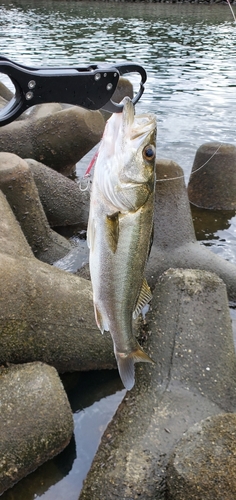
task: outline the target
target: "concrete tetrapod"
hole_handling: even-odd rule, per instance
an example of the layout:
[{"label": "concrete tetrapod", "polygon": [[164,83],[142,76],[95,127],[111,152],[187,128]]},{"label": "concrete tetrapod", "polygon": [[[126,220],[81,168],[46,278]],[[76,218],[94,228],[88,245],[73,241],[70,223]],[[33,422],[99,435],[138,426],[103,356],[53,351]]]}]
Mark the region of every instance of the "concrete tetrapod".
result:
[{"label": "concrete tetrapod", "polygon": [[0,188],[4,193],[17,219],[20,224],[26,238],[35,255],[41,260],[48,263],[52,263],[66,255],[71,249],[71,244],[63,237],[52,230],[49,225],[43,209],[31,170],[25,161],[13,154],[7,153],[0,153]]},{"label": "concrete tetrapod", "polygon": [[40,119],[53,114],[62,110],[62,105],[59,103],[53,102],[51,103],[46,103],[38,105],[36,105],[31,108],[30,108],[19,117],[18,120],[28,119],[33,120],[31,119],[35,120]]},{"label": "concrete tetrapod", "polygon": [[31,361],[43,361],[56,367],[60,372],[108,368],[117,368],[113,352],[112,341],[109,333],[101,334],[95,323],[92,299],[92,288],[90,282],[65,272],[41,262],[33,256],[32,252],[2,192],[0,191],[0,326],[0,365],[8,362],[13,363],[23,363]]},{"label": "concrete tetrapod", "polygon": [[0,397],[1,403],[0,426],[0,495],[18,481],[64,449],[70,441],[73,431],[73,415],[67,397],[57,372],[54,368],[42,363],[29,363],[24,365],[0,368]]},{"label": "concrete tetrapod", "polygon": [[10,101],[13,96],[13,94],[11,90],[5,85],[1,82],[0,83],[0,96],[6,101]]},{"label": "concrete tetrapod", "polygon": [[167,500],[235,500],[236,488],[236,414],[225,414],[210,417],[196,424],[187,431],[174,449],[169,461],[167,473],[167,487],[168,491]]},{"label": "concrete tetrapod", "polygon": [[156,285],[152,302],[152,311],[147,315],[149,339],[149,348],[143,347],[155,362],[154,366],[142,363],[136,364],[136,383],[134,388],[127,394],[105,432],[80,496],[80,500],[114,500],[118,498],[125,500],[165,499],[166,487],[166,465],[174,446],[189,426],[209,416],[236,410],[236,361],[225,284],[215,275],[201,270],[187,270],[171,269],[164,273]]},{"label": "concrete tetrapod", "polygon": [[34,256],[32,251],[21,229],[19,224],[16,219],[6,198],[2,191],[0,189],[0,252],[7,255],[11,256],[20,257],[26,257],[33,258]]},{"label": "concrete tetrapod", "polygon": [[26,119],[13,122],[5,126],[0,128],[0,151],[3,151],[16,154],[22,158],[32,158],[43,163],[52,168],[65,174],[69,174],[74,169],[74,165],[89,151],[99,142],[102,136],[105,124],[102,114],[98,111],[90,111],[74,106],[69,108],[38,119]]},{"label": "concrete tetrapod", "polygon": [[1,304],[0,321],[0,365],[7,362],[14,363],[21,363],[38,360],[45,362],[57,368],[59,372],[116,368],[111,338],[108,332],[102,336],[95,323],[92,299],[92,288],[90,282],[43,263],[34,258],[14,258],[0,253],[0,300]]},{"label": "concrete tetrapod", "polygon": [[79,184],[37,161],[30,159],[25,159],[32,172],[39,194],[42,205],[50,226],[59,226],[76,225],[82,229],[86,229],[88,221],[90,198],[90,194],[88,190],[84,191],[80,189]]},{"label": "concrete tetrapod", "polygon": [[210,209],[225,210],[235,210],[236,206],[236,147],[231,144],[215,142],[207,143],[200,146],[197,151],[195,157],[188,185],[188,193],[190,201],[196,206]]},{"label": "concrete tetrapod", "polygon": [[215,254],[197,242],[194,230],[186,187],[184,181],[183,171],[174,161],[158,159],[157,162],[157,177],[154,222],[154,239],[147,267],[146,273],[149,285],[154,286],[159,276],[170,267],[175,268],[185,268],[200,269],[216,273],[226,283],[229,299],[236,301],[236,266]]}]

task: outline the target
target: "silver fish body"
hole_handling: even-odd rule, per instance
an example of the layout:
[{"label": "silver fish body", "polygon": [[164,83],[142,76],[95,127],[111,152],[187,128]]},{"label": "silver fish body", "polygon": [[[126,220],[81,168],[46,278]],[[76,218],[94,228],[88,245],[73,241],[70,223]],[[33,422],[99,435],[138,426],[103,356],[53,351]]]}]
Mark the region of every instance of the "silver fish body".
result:
[{"label": "silver fish body", "polygon": [[133,318],[138,316],[144,305],[151,300],[151,293],[144,276],[144,270],[148,255],[153,223],[155,181],[155,163],[156,121],[155,116],[151,114],[135,115],[132,101],[127,96],[124,100],[124,108],[122,113],[111,116],[106,125],[95,167],[91,196],[89,220],[87,235],[90,249],[90,269],[93,292],[94,307],[97,324],[101,331],[110,331],[112,338],[119,371],[123,384],[128,390],[134,386],[134,362],[139,361],[152,361],[142,350],[132,332],[132,324]]}]

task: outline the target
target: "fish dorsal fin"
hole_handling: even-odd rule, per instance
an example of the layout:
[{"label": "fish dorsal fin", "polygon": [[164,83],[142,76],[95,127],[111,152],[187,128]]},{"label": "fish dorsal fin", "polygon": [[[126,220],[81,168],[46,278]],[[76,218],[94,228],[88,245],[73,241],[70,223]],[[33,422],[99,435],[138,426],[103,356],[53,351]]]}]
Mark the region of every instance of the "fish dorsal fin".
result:
[{"label": "fish dorsal fin", "polygon": [[152,298],[152,294],[147,282],[145,278],[144,278],[140,292],[133,314],[133,318],[136,319],[141,312],[144,307]]},{"label": "fish dorsal fin", "polygon": [[106,217],[106,234],[108,243],[110,250],[114,253],[116,252],[119,236],[119,212],[117,212],[109,216],[108,214]]}]

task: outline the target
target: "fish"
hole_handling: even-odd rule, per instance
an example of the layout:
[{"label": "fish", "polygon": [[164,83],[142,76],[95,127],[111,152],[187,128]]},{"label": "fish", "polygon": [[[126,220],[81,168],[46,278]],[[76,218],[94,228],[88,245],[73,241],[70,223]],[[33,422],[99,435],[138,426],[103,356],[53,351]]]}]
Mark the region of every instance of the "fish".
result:
[{"label": "fish", "polygon": [[152,294],[144,275],[145,266],[148,258],[153,225],[154,204],[156,177],[155,173],[156,145],[156,116],[148,112],[136,116],[133,102],[126,96],[123,100],[123,111],[112,115],[107,122],[99,148],[94,170],[91,192],[89,216],[87,231],[87,241],[89,248],[89,263],[93,294],[93,300],[96,323],[101,332],[109,331],[113,341],[114,352],[121,380],[128,391],[135,385],[135,372],[134,363],[140,361],[153,363],[151,359],[142,349],[133,333],[133,319],[137,318],[143,308],[152,299]]}]

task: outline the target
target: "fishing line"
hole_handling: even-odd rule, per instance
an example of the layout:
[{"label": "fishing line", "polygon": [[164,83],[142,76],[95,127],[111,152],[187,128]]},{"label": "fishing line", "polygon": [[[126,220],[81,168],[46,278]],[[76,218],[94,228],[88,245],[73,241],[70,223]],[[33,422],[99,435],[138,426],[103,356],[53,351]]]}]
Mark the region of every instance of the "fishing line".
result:
[{"label": "fishing line", "polygon": [[[192,171],[191,176],[193,175],[202,169],[217,153],[222,145],[221,143],[208,160],[197,169],[193,172]],[[185,178],[185,177],[184,173],[183,175],[171,178],[161,179],[156,180],[156,182],[162,182],[176,180]]]},{"label": "fishing line", "polygon": [[[217,153],[222,145],[221,143],[219,146],[209,159],[206,162],[193,172],[192,171],[191,176],[193,175],[203,168]],[[159,179],[155,182],[160,182],[176,180],[180,179],[185,178],[185,175],[181,175],[181,176],[165,179]],[[226,0],[228,5],[230,9],[235,23],[236,23],[236,18],[233,9],[231,5],[230,0]]]},{"label": "fishing line", "polygon": [[[98,155],[98,150],[93,157],[87,169],[85,174],[82,179],[80,179],[78,183],[80,191],[82,192],[89,191],[91,187],[92,182],[91,179],[91,170],[95,163]],[[191,176],[198,172],[209,163],[211,159],[215,156],[223,144],[221,143],[210,157],[208,160],[193,172],[192,171]],[[182,179],[186,178],[185,177],[184,173],[183,175],[170,178],[161,179],[157,179],[156,182],[166,182],[174,180]],[[84,181],[85,183],[85,187],[82,187],[82,182]]]},{"label": "fishing line", "polygon": [[[81,192],[88,190],[90,190],[90,186],[91,182],[90,183],[89,179],[91,176],[91,171],[95,164],[98,156],[99,151],[99,147],[97,151],[95,154],[92,158],[83,177],[83,179],[79,181],[79,187]],[[193,175],[202,169],[217,153],[222,145],[221,143],[216,150],[212,155],[206,162],[193,172],[192,171],[191,176]],[[174,177],[173,178],[163,179],[159,179],[155,182],[163,182],[181,179],[185,178],[185,177],[184,173],[183,175]],[[235,23],[236,23],[236,19],[230,0],[226,0],[228,5],[230,9]],[[82,180],[87,180],[87,184],[84,189],[82,186]]]},{"label": "fishing line", "polygon": [[236,22],[236,18],[232,7],[230,1],[231,0],[226,0],[231,11],[232,15],[234,19],[234,22]]}]

